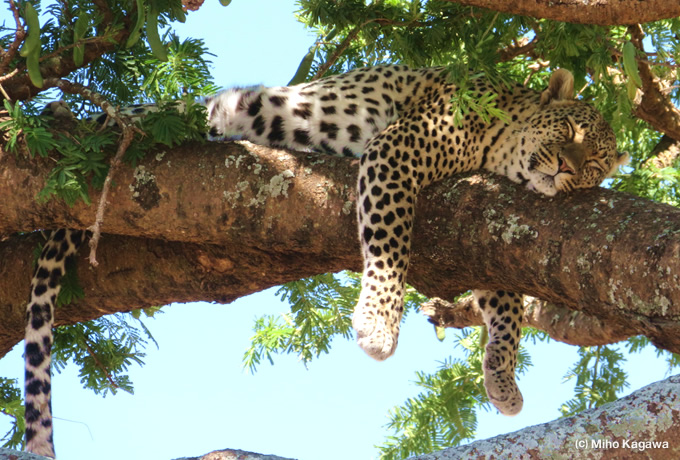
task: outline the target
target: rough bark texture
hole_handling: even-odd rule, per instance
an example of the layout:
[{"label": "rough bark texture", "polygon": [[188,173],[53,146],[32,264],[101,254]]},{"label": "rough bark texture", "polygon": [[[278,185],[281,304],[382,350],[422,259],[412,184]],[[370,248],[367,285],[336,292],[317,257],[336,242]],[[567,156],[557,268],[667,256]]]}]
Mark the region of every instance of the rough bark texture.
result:
[{"label": "rough bark texture", "polygon": [[[642,86],[638,103],[634,112],[635,116],[647,122],[656,130],[675,140],[680,139],[680,112],[668,95],[669,82],[656,77],[650,66],[648,61],[638,60],[637,64]],[[628,27],[632,42],[641,53],[644,49],[643,41],[645,33],[638,24]],[[678,5],[680,2],[667,2]]]},{"label": "rough bark texture", "polygon": [[672,166],[676,161],[680,155],[680,143],[666,135],[663,135],[659,142],[652,151],[648,159],[643,163],[642,167],[648,167],[652,165],[657,168],[661,169]]},{"label": "rough bark texture", "polygon": [[[80,275],[87,297],[76,305],[56,312],[59,325],[123,310],[178,301],[207,300],[226,302],[266,287],[316,273],[361,268],[353,205],[357,161],[266,149],[251,144],[215,143],[186,146],[153,155],[136,171],[123,168],[116,173],[103,231],[109,234],[99,247],[100,266],[93,270],[80,260]],[[426,295],[450,298],[469,288],[507,289],[541,298],[563,309],[581,311],[610,325],[650,337],[658,347],[680,352],[680,291],[677,287],[680,270],[680,210],[609,190],[596,189],[551,199],[529,192],[505,179],[487,174],[472,174],[447,180],[423,190],[419,198],[409,281]],[[8,237],[0,246],[0,269],[0,353],[4,353],[22,337],[24,308],[36,235],[12,236],[14,232],[66,226],[84,228],[91,222],[94,210],[80,204],[72,209],[53,203],[38,205],[32,200],[42,185],[47,167],[19,161],[12,154],[0,154],[0,196],[12,198],[0,202],[0,234]],[[577,332],[572,343],[579,343]]]},{"label": "rough bark texture", "polygon": [[232,449],[224,449],[226,450],[215,451],[196,457],[174,459],[177,460],[294,460],[273,455],[262,454]]},{"label": "rough bark texture", "polygon": [[455,3],[484,8],[511,14],[576,23],[602,25],[625,25],[642,23],[680,16],[680,4],[675,0],[447,0]]},{"label": "rough bark texture", "polygon": [[[594,346],[615,343],[636,335],[635,329],[624,323],[611,324],[581,312],[569,310],[534,298],[526,298],[523,324],[545,331],[555,340],[569,344],[583,346]],[[470,326],[479,326],[484,325],[481,312],[476,305],[473,296],[469,295],[452,304],[439,298],[432,298],[421,306],[421,311],[435,326],[460,329]]]},{"label": "rough bark texture", "polygon": [[[509,460],[530,458],[535,459],[594,459],[605,460],[624,459],[631,460],[640,459],[671,460],[680,458],[680,445],[676,442],[680,434],[680,376],[675,376],[666,380],[652,384],[637,391],[626,397],[599,408],[585,411],[575,416],[527,428],[511,433],[426,455],[411,457],[411,460],[441,460],[466,459]],[[646,443],[655,441],[659,443],[656,448]]]}]

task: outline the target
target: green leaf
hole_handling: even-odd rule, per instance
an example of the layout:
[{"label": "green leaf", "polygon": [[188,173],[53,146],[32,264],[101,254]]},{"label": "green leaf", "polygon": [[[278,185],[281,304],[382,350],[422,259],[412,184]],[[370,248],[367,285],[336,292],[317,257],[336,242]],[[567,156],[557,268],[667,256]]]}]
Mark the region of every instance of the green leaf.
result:
[{"label": "green leaf", "polygon": [[26,3],[24,12],[26,21],[28,28],[28,32],[23,45],[20,51],[20,56],[25,57],[32,55],[40,55],[41,39],[39,17],[38,13],[34,6],[30,3]]},{"label": "green leaf", "polygon": [[32,84],[38,88],[42,88],[44,84],[42,75],[40,69],[39,62],[40,48],[36,48],[26,59],[26,64],[30,80]]},{"label": "green leaf", "polygon": [[[632,82],[635,87],[640,88],[642,87],[642,82],[639,73],[636,57],[637,50],[631,41],[627,41],[623,46],[623,64],[625,73]],[[629,94],[630,96],[630,89]]]},{"label": "green leaf", "polygon": [[[74,30],[74,43],[76,44],[83,39],[89,28],[90,18],[88,14],[84,12],[82,12],[77,19],[75,23]],[[84,43],[79,45],[75,46],[73,50],[74,62],[77,67],[83,66],[85,47]]]}]

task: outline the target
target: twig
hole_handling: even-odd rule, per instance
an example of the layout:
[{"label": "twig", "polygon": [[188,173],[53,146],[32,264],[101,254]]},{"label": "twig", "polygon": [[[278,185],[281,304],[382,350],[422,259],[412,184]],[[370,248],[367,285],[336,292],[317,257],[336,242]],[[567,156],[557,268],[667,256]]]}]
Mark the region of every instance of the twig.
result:
[{"label": "twig", "polygon": [[85,346],[88,353],[93,359],[95,362],[96,366],[100,368],[105,374],[107,379],[110,383],[112,387],[118,389],[119,387],[115,382],[111,376],[108,370],[99,360],[94,350],[90,346],[87,337],[85,339]]},{"label": "twig", "polygon": [[40,56],[39,61],[42,62],[49,59],[59,55],[69,50],[81,45],[96,44],[101,42],[106,43],[111,41],[111,37],[105,35],[103,36],[91,37],[78,40],[78,42],[68,45],[62,47],[52,52],[45,55]]},{"label": "twig", "polygon": [[359,33],[363,27],[374,20],[369,20],[351,30],[347,36],[338,46],[328,59],[321,65],[312,79],[312,80],[316,80],[322,77],[326,72],[340,56],[346,49]]},{"label": "twig", "polygon": [[535,35],[533,39],[530,42],[526,37],[512,45],[499,51],[498,53],[500,62],[506,62],[511,60],[520,55],[526,55],[530,57],[534,57],[532,53],[538,43],[538,35]]},{"label": "twig", "polygon": [[14,0],[9,0],[10,5],[16,24],[16,30],[15,37],[8,49],[4,54],[2,58],[2,62],[0,64],[0,74],[5,74],[10,62],[15,55],[20,45],[23,41],[26,33],[19,14],[18,8]]},{"label": "twig", "polygon": [[57,87],[63,91],[70,94],[78,94],[91,101],[98,106],[110,117],[115,120],[117,124],[122,131],[122,139],[118,147],[116,154],[110,163],[109,171],[104,182],[97,209],[96,218],[94,224],[87,229],[93,232],[89,242],[90,250],[89,260],[91,265],[97,266],[96,253],[97,246],[101,235],[101,227],[107,202],[108,193],[111,186],[111,179],[113,172],[117,170],[124,154],[133,140],[135,132],[145,135],[142,131],[119,114],[117,110],[102,96],[79,84],[62,79],[53,78],[49,78],[45,80],[45,87]]},{"label": "twig", "polygon": [[540,69],[544,68],[548,68],[550,65],[550,61],[545,61],[538,59],[537,59],[535,63],[528,66],[528,67],[531,71],[531,73],[527,75],[523,83],[525,87],[526,86],[533,75],[534,75],[540,71]]}]

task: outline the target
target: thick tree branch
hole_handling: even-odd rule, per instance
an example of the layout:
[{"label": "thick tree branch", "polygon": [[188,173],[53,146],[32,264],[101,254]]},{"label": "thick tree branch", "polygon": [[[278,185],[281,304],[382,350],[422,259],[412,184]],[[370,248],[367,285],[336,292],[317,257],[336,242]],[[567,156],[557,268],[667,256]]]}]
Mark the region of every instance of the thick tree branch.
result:
[{"label": "thick tree branch", "polygon": [[[511,433],[430,454],[411,457],[411,460],[485,459],[489,460],[515,458],[567,458],[612,460],[617,459],[635,460],[639,459],[672,460],[678,457],[678,440],[680,436],[680,376],[675,376],[666,380],[652,384],[637,391],[626,397],[596,409],[586,410],[573,417],[556,420],[545,424],[533,426]],[[656,445],[646,444],[657,441]]]},{"label": "thick tree branch", "polygon": [[447,0],[456,3],[488,9],[516,15],[522,15],[567,22],[607,26],[608,25],[626,25],[643,23],[680,16],[680,2],[664,0],[522,0]]},{"label": "thick tree branch", "polygon": [[[81,274],[87,297],[76,306],[56,312],[59,324],[112,312],[178,300],[229,300],[266,287],[319,272],[361,268],[353,205],[357,161],[267,149],[247,143],[190,144],[153,154],[134,172],[125,167],[116,172],[102,231],[127,237],[102,239],[99,268],[92,270],[81,260]],[[469,288],[507,289],[541,298],[561,308],[579,311],[617,328],[623,327],[651,338],[658,347],[680,352],[680,258],[680,210],[609,190],[597,189],[549,199],[530,192],[502,178],[485,173],[448,179],[424,190],[419,197],[409,281],[425,295],[451,298]],[[0,152],[0,196],[12,198],[0,202],[0,235],[43,228],[68,227],[86,228],[94,220],[94,210],[81,204],[71,209],[55,202],[39,205],[33,201],[50,167]],[[0,248],[0,259],[13,261],[0,267],[0,335],[3,348],[20,339],[30,267],[31,245],[11,237]]]}]

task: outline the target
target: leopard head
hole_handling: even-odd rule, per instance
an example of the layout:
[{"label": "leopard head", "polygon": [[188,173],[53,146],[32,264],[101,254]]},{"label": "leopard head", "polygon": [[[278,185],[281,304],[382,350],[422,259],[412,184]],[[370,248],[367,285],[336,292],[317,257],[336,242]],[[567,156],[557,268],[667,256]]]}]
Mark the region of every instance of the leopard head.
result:
[{"label": "leopard head", "polygon": [[529,179],[528,187],[548,196],[552,196],[559,192],[569,192],[576,189],[595,187],[616,171],[619,166],[627,162],[627,155],[618,153],[616,146],[616,139],[612,129],[600,113],[587,103],[574,99],[573,76],[568,70],[560,69],[552,74],[548,88],[541,95],[539,109],[526,121],[518,137],[523,143],[522,148],[525,172]]}]

